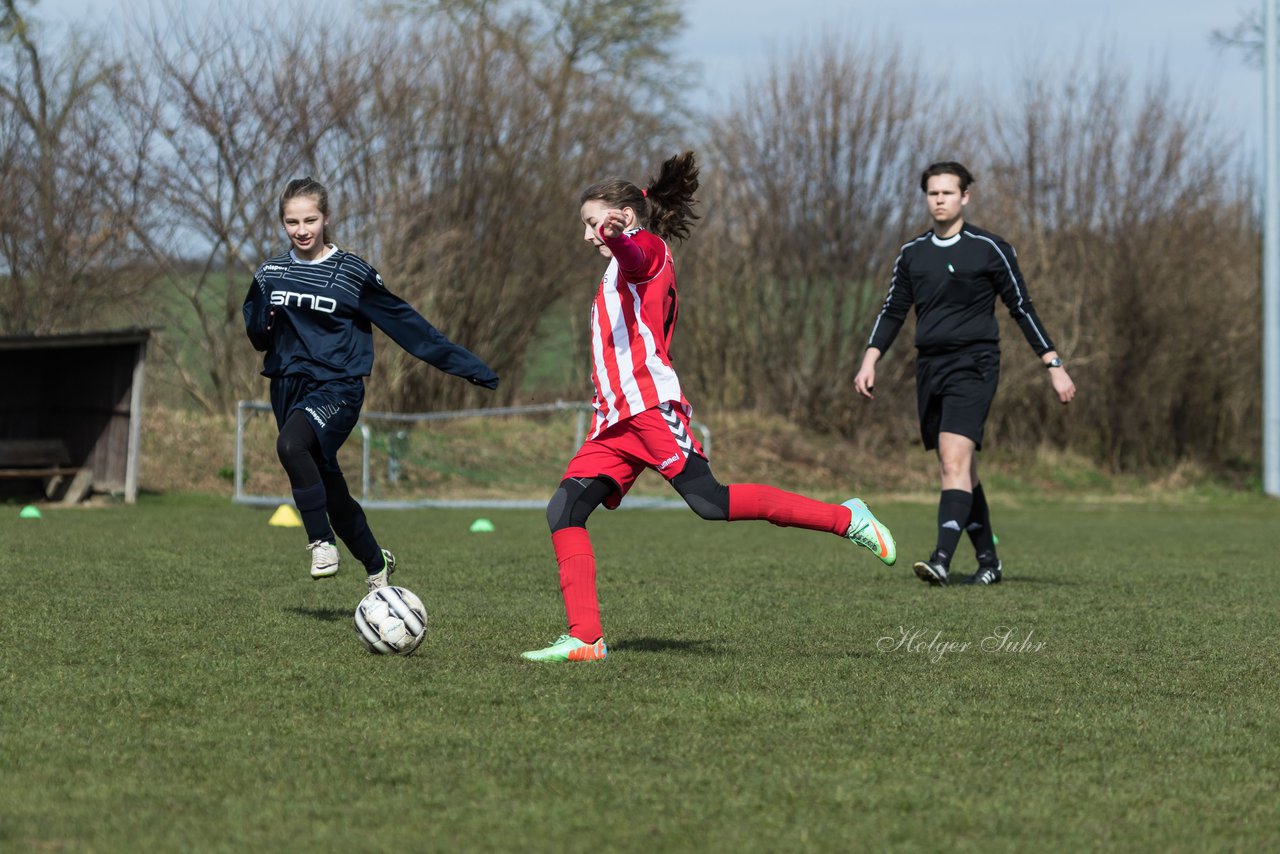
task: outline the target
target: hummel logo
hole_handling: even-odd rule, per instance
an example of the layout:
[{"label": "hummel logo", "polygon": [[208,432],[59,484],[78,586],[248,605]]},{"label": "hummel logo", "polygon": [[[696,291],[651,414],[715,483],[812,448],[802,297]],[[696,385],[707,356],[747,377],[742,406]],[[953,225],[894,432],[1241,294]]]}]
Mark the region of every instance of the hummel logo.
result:
[{"label": "hummel logo", "polygon": [[674,454],[662,462],[658,467],[659,472],[663,470],[680,459],[680,454]]}]

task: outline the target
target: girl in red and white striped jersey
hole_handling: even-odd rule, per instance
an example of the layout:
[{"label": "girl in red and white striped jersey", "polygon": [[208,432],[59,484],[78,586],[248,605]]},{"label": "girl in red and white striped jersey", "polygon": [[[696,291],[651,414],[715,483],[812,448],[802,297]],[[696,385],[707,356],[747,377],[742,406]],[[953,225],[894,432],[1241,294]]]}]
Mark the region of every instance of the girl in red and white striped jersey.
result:
[{"label": "girl in red and white striped jersey", "polygon": [[607,657],[595,585],[596,564],[585,521],[598,506],[616,509],[641,472],[650,467],[667,479],[700,518],[724,521],[765,520],[782,527],[793,526],[836,534],[869,549],[887,565],[895,563],[896,549],[892,536],[859,499],[832,505],[761,484],[719,484],[690,428],[691,410],[669,356],[678,305],[675,269],[667,241],[687,238],[693,220],[698,171],[692,151],[668,159],[644,189],[624,179],[610,179],[587,188],[579,199],[585,239],[610,261],[597,288],[591,314],[594,398],[594,415],[588,438],[571,460],[547,510],[569,631],[545,648],[522,653],[534,661],[593,661]]}]

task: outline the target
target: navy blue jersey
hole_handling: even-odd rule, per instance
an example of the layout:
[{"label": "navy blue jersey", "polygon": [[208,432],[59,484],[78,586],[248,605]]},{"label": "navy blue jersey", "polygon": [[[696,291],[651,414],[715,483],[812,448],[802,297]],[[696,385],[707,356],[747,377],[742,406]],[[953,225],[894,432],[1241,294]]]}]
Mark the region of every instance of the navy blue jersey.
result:
[{"label": "navy blue jersey", "polygon": [[904,245],[895,263],[889,292],[872,330],[867,346],[886,351],[899,331],[911,306],[915,305],[917,320],[915,343],[919,353],[928,356],[976,348],[999,348],[999,327],[994,313],[997,295],[1002,300],[1038,356],[1055,348],[1036,315],[1012,247],[999,236],[967,224],[952,238],[940,240],[931,230]]},{"label": "navy blue jersey", "polygon": [[302,376],[321,381],[368,376],[372,369],[374,354],[371,326],[376,326],[410,354],[441,370],[491,389],[498,387],[498,375],[472,352],[448,339],[402,299],[387,290],[380,275],[360,257],[337,248],[321,261],[307,262],[294,258],[291,252],[275,256],[259,266],[242,307],[248,335],[256,350],[265,351],[263,374],[270,377]]}]

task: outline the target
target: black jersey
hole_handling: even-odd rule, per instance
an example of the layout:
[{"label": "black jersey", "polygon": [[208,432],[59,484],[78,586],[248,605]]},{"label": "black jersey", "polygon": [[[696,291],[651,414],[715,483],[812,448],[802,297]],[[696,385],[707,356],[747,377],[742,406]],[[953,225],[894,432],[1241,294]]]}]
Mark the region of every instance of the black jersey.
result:
[{"label": "black jersey", "polygon": [[867,344],[884,352],[892,344],[912,304],[916,309],[917,321],[915,345],[920,355],[932,356],[974,348],[999,348],[999,327],[994,313],[997,293],[1038,356],[1055,348],[1036,315],[1012,247],[999,236],[965,223],[960,232],[947,240],[938,239],[931,230],[904,245],[895,263],[888,295],[873,327]]},{"label": "black jersey", "polygon": [[498,376],[487,364],[465,348],[452,342],[402,299],[389,291],[378,273],[360,257],[337,248],[321,261],[309,262],[296,259],[291,252],[275,256],[259,267],[242,306],[248,336],[256,350],[265,351],[263,374],[269,377],[302,376],[322,381],[370,375],[374,354],[371,324],[378,327],[407,352],[441,370],[490,388],[497,388]]}]

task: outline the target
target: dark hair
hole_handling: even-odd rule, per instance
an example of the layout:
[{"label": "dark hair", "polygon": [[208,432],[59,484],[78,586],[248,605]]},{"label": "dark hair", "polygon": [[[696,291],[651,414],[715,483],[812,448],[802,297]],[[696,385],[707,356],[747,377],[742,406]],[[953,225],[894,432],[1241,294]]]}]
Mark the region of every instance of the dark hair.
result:
[{"label": "dark hair", "polygon": [[699,187],[698,176],[699,172],[693,151],[687,151],[666,160],[661,166],[657,176],[649,179],[647,189],[642,189],[626,179],[612,178],[592,185],[581,193],[580,205],[593,200],[598,200],[613,208],[632,207],[643,225],[663,239],[683,240],[687,238],[693,221],[700,217],[691,210],[697,202],[693,195]]},{"label": "dark hair", "polygon": [[[292,199],[304,196],[313,197],[321,214],[327,219],[329,215],[329,202],[327,188],[309,176],[290,181],[280,197],[278,215],[283,223],[285,204]],[[327,225],[322,228],[321,243],[326,244],[330,241]]]},{"label": "dark hair", "polygon": [[963,192],[967,191],[970,185],[976,181],[964,165],[954,161],[945,161],[932,164],[922,174],[920,184],[921,192],[927,192],[927,183],[929,178],[940,175],[949,174],[958,177],[960,184],[960,190]]}]

